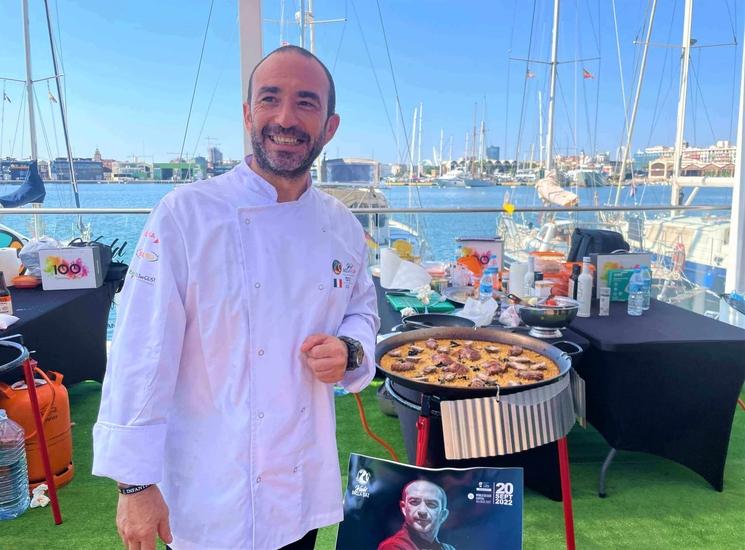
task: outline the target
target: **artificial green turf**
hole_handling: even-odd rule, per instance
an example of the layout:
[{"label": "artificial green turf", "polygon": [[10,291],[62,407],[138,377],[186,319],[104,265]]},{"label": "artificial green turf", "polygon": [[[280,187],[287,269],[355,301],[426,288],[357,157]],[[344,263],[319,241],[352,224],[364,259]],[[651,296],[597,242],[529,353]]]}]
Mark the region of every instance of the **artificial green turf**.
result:
[{"label": "artificial green turf", "polygon": [[[696,474],[672,462],[643,454],[620,452],[611,468],[608,481],[608,499],[599,499],[596,494],[598,470],[607,451],[604,441],[594,430],[575,427],[569,438],[574,502],[575,526],[578,548],[681,549],[731,549],[745,547],[745,411],[737,409],[725,474],[725,492],[718,493]],[[74,481],[59,491],[64,523],[54,527],[50,507],[30,510],[15,520],[0,522],[0,550],[76,550],[121,548],[114,522],[117,496],[111,481],[91,476],[91,429],[97,413],[100,391],[100,384],[88,382],[70,388],[76,473]],[[561,504],[527,490],[524,515],[525,549],[556,549],[564,546],[564,530]],[[363,432],[354,400],[350,395],[336,399],[340,461],[346,466],[349,451],[388,458],[387,452]],[[370,424],[377,433],[392,444],[401,457],[405,457],[397,419],[384,416],[378,411],[374,386],[362,394]],[[335,527],[320,531],[317,549],[332,550],[335,538]]]}]

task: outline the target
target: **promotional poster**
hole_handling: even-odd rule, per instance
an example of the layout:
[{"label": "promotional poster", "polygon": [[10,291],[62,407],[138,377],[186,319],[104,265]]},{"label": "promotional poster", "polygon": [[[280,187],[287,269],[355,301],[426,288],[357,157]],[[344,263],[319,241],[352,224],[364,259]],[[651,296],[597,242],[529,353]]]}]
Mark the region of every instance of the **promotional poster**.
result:
[{"label": "promotional poster", "polygon": [[479,550],[492,549],[509,550],[522,549],[523,473],[521,468],[430,469],[354,454],[350,455],[348,479],[344,500],[344,521],[339,525],[336,550]]}]

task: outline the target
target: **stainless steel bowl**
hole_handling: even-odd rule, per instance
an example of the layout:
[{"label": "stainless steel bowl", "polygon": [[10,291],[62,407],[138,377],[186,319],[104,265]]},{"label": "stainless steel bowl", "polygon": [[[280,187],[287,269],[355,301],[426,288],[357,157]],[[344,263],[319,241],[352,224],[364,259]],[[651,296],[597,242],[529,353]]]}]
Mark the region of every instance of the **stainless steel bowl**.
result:
[{"label": "stainless steel bowl", "polygon": [[532,306],[528,305],[517,305],[518,313],[523,323],[531,328],[529,335],[540,338],[556,338],[561,337],[561,333],[560,329],[567,327],[576,316],[579,305],[577,301],[564,297],[558,297],[554,298],[558,305],[554,306],[541,304]]}]

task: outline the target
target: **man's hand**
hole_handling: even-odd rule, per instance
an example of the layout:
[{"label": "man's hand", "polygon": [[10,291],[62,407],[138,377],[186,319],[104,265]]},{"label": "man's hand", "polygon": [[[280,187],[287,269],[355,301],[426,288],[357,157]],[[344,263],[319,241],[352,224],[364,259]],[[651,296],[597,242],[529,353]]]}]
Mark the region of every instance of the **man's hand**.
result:
[{"label": "man's hand", "polygon": [[332,384],[340,381],[345,376],[348,356],[348,352],[346,344],[336,337],[324,334],[314,334],[305,339],[300,349],[303,354],[307,365],[312,371],[315,377],[322,382]]},{"label": "man's hand", "polygon": [[154,485],[143,491],[129,495],[119,495],[116,523],[119,534],[127,550],[156,550],[156,533],[164,543],[171,543],[173,539],[169,524],[169,510],[157,486]]}]

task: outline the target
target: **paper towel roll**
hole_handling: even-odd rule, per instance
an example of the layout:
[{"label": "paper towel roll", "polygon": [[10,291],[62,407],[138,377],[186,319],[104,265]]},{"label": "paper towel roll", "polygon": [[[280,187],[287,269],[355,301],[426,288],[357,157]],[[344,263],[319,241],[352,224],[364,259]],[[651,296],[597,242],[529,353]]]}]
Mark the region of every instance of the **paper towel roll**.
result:
[{"label": "paper towel roll", "polygon": [[12,286],[12,279],[18,275],[20,266],[20,262],[18,256],[17,249],[13,248],[0,248],[0,271],[3,272],[5,280],[7,286]]},{"label": "paper towel roll", "polygon": [[526,293],[524,286],[524,279],[528,269],[528,265],[527,262],[513,262],[510,266],[508,281],[508,291],[520,297],[524,297]]}]

